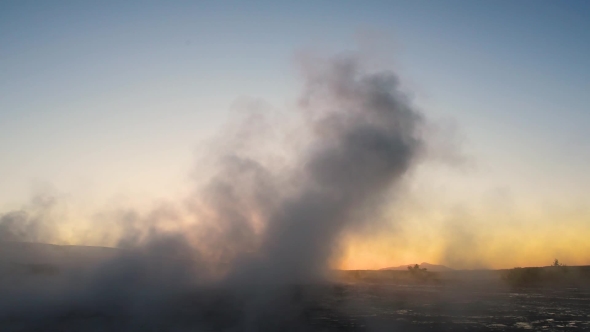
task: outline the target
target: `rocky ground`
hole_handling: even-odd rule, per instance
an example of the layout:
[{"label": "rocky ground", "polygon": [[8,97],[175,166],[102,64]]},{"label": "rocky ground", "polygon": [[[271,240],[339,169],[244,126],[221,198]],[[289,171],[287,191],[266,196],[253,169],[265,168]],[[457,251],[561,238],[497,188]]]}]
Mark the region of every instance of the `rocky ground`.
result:
[{"label": "rocky ground", "polygon": [[141,308],[98,308],[90,306],[71,307],[67,310],[48,315],[37,314],[5,317],[0,322],[1,331],[518,331],[525,330],[548,331],[590,330],[590,291],[572,288],[552,289],[506,289],[502,287],[479,286],[409,285],[341,284],[316,286],[293,286],[286,289],[269,289],[265,292],[246,290],[233,291],[218,289],[201,290],[185,294],[165,303],[149,304]]}]

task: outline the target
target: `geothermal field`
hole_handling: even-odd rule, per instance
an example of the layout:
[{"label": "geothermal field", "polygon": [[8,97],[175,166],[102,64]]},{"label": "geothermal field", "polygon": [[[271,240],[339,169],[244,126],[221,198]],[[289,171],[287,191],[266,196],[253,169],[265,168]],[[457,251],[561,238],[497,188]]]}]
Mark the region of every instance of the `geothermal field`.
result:
[{"label": "geothermal field", "polygon": [[590,331],[590,56],[590,0],[542,1],[538,0],[190,1],[63,1],[0,0],[0,332],[89,331],[219,332],[394,331]]}]

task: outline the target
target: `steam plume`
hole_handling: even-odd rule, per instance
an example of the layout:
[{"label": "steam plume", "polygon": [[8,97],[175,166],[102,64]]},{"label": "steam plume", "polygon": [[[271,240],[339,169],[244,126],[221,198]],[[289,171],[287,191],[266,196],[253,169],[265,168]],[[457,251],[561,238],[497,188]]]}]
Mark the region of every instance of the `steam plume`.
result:
[{"label": "steam plume", "polygon": [[[354,59],[340,58],[304,67],[305,87],[301,102],[312,137],[296,164],[292,181],[296,183],[296,189],[274,205],[268,219],[260,249],[261,256],[259,264],[251,264],[257,271],[264,270],[266,277],[276,280],[303,279],[320,275],[333,255],[339,236],[351,226],[372,222],[377,216],[379,205],[385,193],[401,179],[414,163],[422,145],[419,133],[422,120],[421,115],[412,108],[405,95],[400,92],[398,78],[390,72],[371,74],[363,73]],[[265,188],[264,183],[260,183],[256,188]]]},{"label": "steam plume", "polygon": [[[69,297],[75,302],[111,308],[135,307],[139,303],[150,303],[179,292],[179,288],[200,287],[220,278],[225,285],[246,284],[266,285],[270,283],[284,284],[314,280],[323,276],[331,259],[336,258],[340,236],[355,227],[373,222],[377,218],[387,193],[393,190],[417,161],[423,146],[422,136],[423,118],[412,106],[405,94],[401,92],[398,78],[391,72],[365,73],[354,57],[344,57],[328,60],[306,61],[302,67],[304,88],[300,103],[305,136],[304,144],[288,162],[279,166],[268,161],[268,151],[259,148],[261,140],[255,140],[254,153],[246,141],[259,133],[252,133],[253,124],[259,132],[267,129],[258,117],[252,117],[236,131],[236,136],[225,137],[226,144],[214,157],[217,161],[216,172],[188,201],[188,213],[167,210],[153,212],[143,219],[134,214],[127,214],[120,243],[128,252],[92,271],[89,284]],[[26,228],[18,227],[19,215],[9,213],[0,217],[0,238],[18,235],[23,239],[30,228],[40,227],[39,221],[27,222]],[[164,220],[180,223],[182,218],[199,220],[181,231],[164,231],[158,225]],[[154,256],[166,259],[167,263],[154,263]]]}]

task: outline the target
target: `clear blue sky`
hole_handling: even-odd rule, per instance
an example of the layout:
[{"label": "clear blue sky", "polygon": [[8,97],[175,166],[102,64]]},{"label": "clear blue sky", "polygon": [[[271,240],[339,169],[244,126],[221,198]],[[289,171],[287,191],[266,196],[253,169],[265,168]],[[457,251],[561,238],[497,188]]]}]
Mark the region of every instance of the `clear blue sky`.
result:
[{"label": "clear blue sky", "polygon": [[[355,50],[366,41],[383,60],[394,64],[425,113],[454,119],[465,141],[465,150],[475,161],[478,170],[458,178],[456,193],[463,193],[475,184],[486,189],[507,188],[516,196],[540,205],[545,199],[588,202],[590,151],[590,1],[400,1],[1,1],[0,11],[0,207],[17,205],[27,200],[36,182],[49,183],[61,192],[104,200],[117,196],[157,198],[174,192],[183,185],[193,164],[195,144],[220,127],[236,97],[245,96],[261,98],[280,108],[294,99],[298,92],[292,62],[294,54],[302,48],[318,48],[334,52]],[[363,41],[366,30],[379,37]]]}]

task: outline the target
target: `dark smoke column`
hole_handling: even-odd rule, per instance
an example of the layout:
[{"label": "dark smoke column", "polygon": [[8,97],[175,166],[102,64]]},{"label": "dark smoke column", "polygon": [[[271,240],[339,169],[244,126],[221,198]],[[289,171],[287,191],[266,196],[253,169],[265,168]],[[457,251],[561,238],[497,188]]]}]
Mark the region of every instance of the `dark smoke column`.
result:
[{"label": "dark smoke column", "polygon": [[321,275],[333,253],[341,232],[351,226],[372,222],[384,195],[411,168],[422,145],[419,133],[423,117],[410,105],[407,97],[400,91],[397,77],[389,72],[366,74],[361,71],[354,59],[337,59],[313,64],[304,71],[306,83],[302,102],[313,137],[299,165],[297,176],[298,189],[296,194],[283,201],[278,210],[270,219],[262,246],[263,268],[271,280],[299,281]]}]

